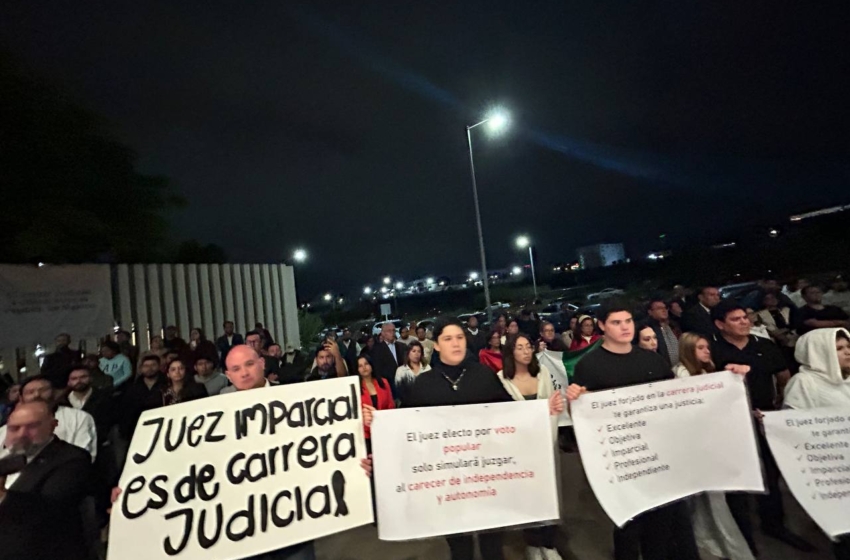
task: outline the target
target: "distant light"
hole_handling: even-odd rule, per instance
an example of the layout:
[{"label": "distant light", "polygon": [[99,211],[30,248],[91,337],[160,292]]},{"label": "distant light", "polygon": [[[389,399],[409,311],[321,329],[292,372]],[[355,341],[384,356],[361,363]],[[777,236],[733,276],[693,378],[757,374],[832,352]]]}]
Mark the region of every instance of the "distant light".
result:
[{"label": "distant light", "polygon": [[396,281],[395,288],[398,290],[400,290],[404,288],[404,284],[402,281],[398,281],[397,283]]},{"label": "distant light", "polygon": [[522,269],[518,266],[514,266],[512,269],[512,274],[516,275],[520,275],[522,273]]},{"label": "distant light", "polygon": [[657,260],[660,258],[664,258],[660,255],[655,253],[651,253],[647,255],[647,258],[650,260]]},{"label": "distant light", "polygon": [[342,304],[344,302],[344,298],[339,298],[338,303]]},{"label": "distant light", "polygon": [[479,277],[479,273],[474,271],[469,274],[469,278],[472,280],[477,280]]},{"label": "distant light", "polygon": [[426,285],[433,285],[435,282],[434,278],[430,277],[429,276],[426,280]]},{"label": "distant light", "polygon": [[386,286],[382,286],[380,290],[380,291],[382,294],[386,294],[388,292],[388,288]]},{"label": "distant light", "polygon": [[445,281],[440,281],[439,284],[439,286],[445,286]]},{"label": "distant light", "polygon": [[523,235],[516,238],[516,245],[518,248],[523,249],[527,248],[530,244],[530,239],[526,236]]},{"label": "distant light", "polygon": [[779,236],[780,235],[780,231],[776,228],[770,228],[768,231],[769,236],[773,238],[775,238]]},{"label": "distant light", "polygon": [[38,267],[42,267],[46,266],[46,263],[42,262],[39,262],[38,265]]},{"label": "distant light", "polygon": [[367,295],[371,294],[372,292],[372,291],[371,287],[367,286],[365,287],[364,288],[364,294]]},{"label": "distant light", "polygon": [[326,301],[330,301],[332,300],[332,296],[330,293],[326,293],[324,296],[324,300]]},{"label": "distant light", "polygon": [[666,234],[661,234],[660,236],[659,234],[659,239],[664,239],[666,236]]},{"label": "distant light", "polygon": [[298,249],[294,251],[293,255],[293,259],[297,262],[304,262],[307,258],[307,254],[306,250],[302,249]]},{"label": "distant light", "polygon": [[387,285],[391,284],[392,281],[390,277],[388,276],[383,278],[383,283]]}]

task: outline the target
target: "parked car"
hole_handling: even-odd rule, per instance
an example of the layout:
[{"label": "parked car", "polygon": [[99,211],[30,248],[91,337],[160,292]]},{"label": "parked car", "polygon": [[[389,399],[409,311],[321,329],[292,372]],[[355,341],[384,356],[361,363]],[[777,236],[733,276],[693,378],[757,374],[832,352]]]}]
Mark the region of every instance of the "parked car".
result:
[{"label": "parked car", "polygon": [[[392,322],[396,328],[396,332],[397,336],[402,326],[408,325],[409,324],[400,319],[389,319],[389,322]],[[379,321],[374,324],[372,328],[372,335],[378,335],[381,333],[382,325],[387,321]]]},{"label": "parked car", "polygon": [[743,283],[739,283],[727,285],[719,288],[721,298],[726,299],[730,298],[735,299],[745,296],[758,288],[758,282],[745,282]]},{"label": "parked car", "polygon": [[593,300],[600,300],[609,298],[614,296],[621,295],[625,293],[623,290],[615,288],[607,288],[598,292],[589,294],[585,297],[588,301]]},{"label": "parked car", "polygon": [[435,317],[429,317],[416,322],[418,327],[424,327],[427,333],[432,333],[436,319]]},{"label": "parked car", "polygon": [[595,317],[601,305],[600,303],[594,303],[596,304],[591,304],[580,307],[576,312],[576,316],[587,315],[593,317]]}]

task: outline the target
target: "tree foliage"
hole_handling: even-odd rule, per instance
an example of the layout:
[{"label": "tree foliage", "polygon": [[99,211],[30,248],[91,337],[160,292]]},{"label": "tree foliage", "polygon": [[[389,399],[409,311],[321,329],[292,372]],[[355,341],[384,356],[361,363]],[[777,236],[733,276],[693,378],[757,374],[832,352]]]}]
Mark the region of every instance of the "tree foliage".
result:
[{"label": "tree foliage", "polygon": [[0,261],[68,263],[98,261],[148,262],[162,258],[168,251],[165,245],[167,226],[164,213],[185,203],[172,191],[164,177],[144,175],[136,171],[132,150],[105,134],[103,120],[70,101],[58,90],[28,75],[7,54],[0,51],[0,183],[3,193],[3,226],[0,230]]}]

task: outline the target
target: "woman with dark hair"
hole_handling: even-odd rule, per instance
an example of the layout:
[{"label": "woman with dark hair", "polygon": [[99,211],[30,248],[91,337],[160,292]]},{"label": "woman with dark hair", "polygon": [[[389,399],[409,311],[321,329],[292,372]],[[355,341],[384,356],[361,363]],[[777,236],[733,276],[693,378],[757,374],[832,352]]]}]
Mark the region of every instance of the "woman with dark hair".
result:
[{"label": "woman with dark hair", "polygon": [[655,331],[652,326],[647,323],[641,323],[635,330],[633,345],[654,352],[658,352],[658,339]]},{"label": "woman with dark hair", "polygon": [[520,331],[520,325],[518,319],[512,319],[507,322],[506,331],[502,332],[501,341],[502,346],[506,345],[507,338],[518,335]]},{"label": "woman with dark hair", "polygon": [[[377,410],[395,409],[395,404],[393,398],[391,389],[388,381],[374,374],[371,359],[368,355],[358,357],[357,362],[358,373],[361,383],[361,402],[365,405],[370,405]],[[371,452],[370,431],[369,426],[364,426],[365,437],[367,443],[368,451]]]},{"label": "woman with dark hair", "polygon": [[569,349],[571,351],[580,350],[592,345],[602,337],[596,331],[596,326],[593,318],[587,315],[582,315],[578,321],[572,343]]},{"label": "woman with dark hair", "polygon": [[424,347],[418,339],[408,344],[408,351],[405,357],[405,363],[397,369],[395,377],[396,393],[400,403],[404,402],[406,393],[415,380],[418,375],[426,371],[430,370],[430,366],[424,356]]},{"label": "woman with dark hair", "polygon": [[[467,356],[467,339],[462,323],[455,317],[441,317],[435,322],[434,331],[435,352],[439,353],[440,361],[432,366],[431,370],[420,374],[409,391],[405,406],[409,408],[491,403],[512,401],[511,396],[490,369]],[[500,530],[478,534],[481,557],[490,560],[504,560],[502,545],[503,534]],[[452,560],[468,560],[474,557],[474,535],[467,534],[446,536]],[[550,412],[559,413],[563,410],[564,403],[550,401]]]},{"label": "woman with dark hair", "polygon": [[187,375],[187,371],[186,364],[179,358],[172,361],[168,366],[166,375],[168,380],[167,386],[163,389],[163,405],[166,406],[194,400],[208,396],[205,386],[196,382],[193,374]]},{"label": "woman with dark hair", "polygon": [[492,370],[494,373],[500,371],[503,367],[502,344],[502,336],[498,330],[491,330],[487,337],[487,346],[479,351],[479,362]]},{"label": "woman with dark hair", "polygon": [[[547,368],[539,363],[530,338],[524,334],[520,334],[515,337],[510,337],[504,349],[504,369],[497,374],[507,392],[517,401],[548,399],[555,393],[553,379]],[[555,524],[522,530],[527,547],[526,558],[541,558],[547,560],[562,560],[555,546],[556,530]],[[557,416],[550,416],[553,447],[557,437]]]}]

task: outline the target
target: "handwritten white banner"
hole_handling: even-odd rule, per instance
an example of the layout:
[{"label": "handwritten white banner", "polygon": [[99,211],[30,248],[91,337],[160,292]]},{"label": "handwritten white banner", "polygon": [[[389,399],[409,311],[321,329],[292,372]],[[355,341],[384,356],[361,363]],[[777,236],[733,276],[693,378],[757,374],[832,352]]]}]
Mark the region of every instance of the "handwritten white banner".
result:
[{"label": "handwritten white banner", "polygon": [[109,560],[146,560],[176,558],[183,560],[240,559],[373,522],[370,484],[359,463],[365,454],[358,379],[352,377],[318,382],[254,389],[185,403],[146,412],[138,423],[120,483],[123,493],[114,505],[110,527]]},{"label": "handwritten white banner", "polygon": [[769,445],[787,484],[796,499],[823,531],[832,537],[850,532],[850,409],[824,408],[807,410],[787,410],[765,413],[764,426]]},{"label": "handwritten white banner", "polygon": [[690,495],[705,491],[763,491],[764,487],[749,402],[747,398],[743,377],[727,372],[711,374],[585,394],[572,403],[572,416],[585,472],[600,504],[615,524],[621,526],[640,513]]},{"label": "handwritten white banner", "polygon": [[380,539],[394,541],[468,532],[557,519],[559,512],[554,461],[554,448],[546,401],[506,403],[382,411],[377,412],[371,428]]}]

